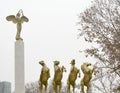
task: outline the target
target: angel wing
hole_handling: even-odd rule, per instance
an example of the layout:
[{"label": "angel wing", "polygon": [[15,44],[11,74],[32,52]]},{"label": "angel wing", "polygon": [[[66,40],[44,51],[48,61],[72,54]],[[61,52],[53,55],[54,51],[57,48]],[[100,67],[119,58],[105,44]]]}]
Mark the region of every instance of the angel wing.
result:
[{"label": "angel wing", "polygon": [[17,23],[17,20],[15,16],[13,15],[9,15],[11,16],[7,16],[6,19],[8,21],[12,21],[13,23]]},{"label": "angel wing", "polygon": [[30,21],[29,20],[26,16],[22,16],[21,19],[21,23],[26,22]]}]

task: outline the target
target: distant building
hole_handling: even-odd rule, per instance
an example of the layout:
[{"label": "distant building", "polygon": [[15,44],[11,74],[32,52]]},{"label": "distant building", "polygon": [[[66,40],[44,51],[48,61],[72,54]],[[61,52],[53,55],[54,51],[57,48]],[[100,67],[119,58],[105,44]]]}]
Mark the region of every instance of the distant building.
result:
[{"label": "distant building", "polygon": [[11,83],[10,82],[2,81],[4,82],[0,82],[0,93],[11,93]]}]

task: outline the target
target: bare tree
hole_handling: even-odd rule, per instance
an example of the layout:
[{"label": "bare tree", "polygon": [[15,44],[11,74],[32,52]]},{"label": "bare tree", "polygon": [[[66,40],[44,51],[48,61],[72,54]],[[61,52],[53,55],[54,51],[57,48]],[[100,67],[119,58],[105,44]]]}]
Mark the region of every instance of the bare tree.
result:
[{"label": "bare tree", "polygon": [[[80,20],[79,24],[81,25],[80,32],[79,36],[83,36],[86,42],[92,43],[94,45],[90,48],[83,51],[88,55],[95,57],[97,60],[98,58],[98,63],[100,63],[97,67],[100,71],[100,68],[102,72],[99,73],[99,75],[103,75],[104,79],[101,76],[101,80],[99,77],[99,80],[101,83],[104,90],[104,92],[102,93],[108,93],[108,87],[105,87],[105,80],[107,79],[109,82],[109,93],[112,93],[113,90],[115,85],[117,84],[117,79],[120,78],[120,0],[94,0],[94,1],[91,7],[87,9],[82,13],[79,15]],[[114,77],[114,82],[112,82],[113,80],[113,75]],[[120,85],[116,86],[119,87]],[[108,74],[105,74],[106,73]],[[118,78],[115,78],[116,77]]]},{"label": "bare tree", "polygon": [[[39,86],[38,81],[34,81],[36,82],[31,82],[26,84],[25,87],[25,93],[39,93]],[[53,93],[53,81],[52,78],[49,82],[48,86],[48,90],[47,93]],[[65,85],[62,81],[63,84],[62,89],[62,93],[66,93],[67,91],[67,86],[65,82]],[[79,83],[77,86],[76,84],[76,88],[78,91],[80,87]],[[44,89],[43,92],[44,93],[45,93]],[[71,92],[72,92],[72,91],[71,90]]]},{"label": "bare tree", "polygon": [[39,88],[38,81],[34,82],[28,83],[25,85],[25,93],[39,93]]}]

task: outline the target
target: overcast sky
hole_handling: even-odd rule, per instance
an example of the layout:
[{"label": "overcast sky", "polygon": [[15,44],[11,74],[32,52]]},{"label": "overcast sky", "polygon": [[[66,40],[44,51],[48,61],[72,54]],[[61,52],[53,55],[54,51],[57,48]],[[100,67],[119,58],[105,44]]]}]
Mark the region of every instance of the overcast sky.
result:
[{"label": "overcast sky", "polygon": [[66,82],[68,75],[70,67],[70,62],[73,58],[76,59],[76,64],[80,69],[80,65],[84,62],[87,61],[95,63],[93,59],[94,58],[85,58],[85,55],[80,53],[79,52],[80,49],[84,49],[87,45],[82,38],[78,39],[77,38],[78,32],[80,31],[76,30],[80,27],[77,24],[78,20],[79,22],[78,15],[91,5],[91,0],[2,0],[0,4],[0,43],[1,41],[0,50],[0,80],[3,81],[7,81],[12,82],[12,91],[14,87],[14,47],[16,31],[16,25],[11,22],[6,21],[6,16],[11,15],[16,15],[19,9],[23,10],[25,16],[29,17],[29,22],[27,23],[23,23],[21,36],[23,39],[25,47],[25,83],[37,81],[39,78],[40,71],[41,67],[38,63],[40,60],[44,60],[46,64],[50,69],[51,75],[51,80],[53,77],[53,62],[54,60],[58,60],[62,63],[59,64],[67,67],[67,73],[64,74],[64,81]]}]

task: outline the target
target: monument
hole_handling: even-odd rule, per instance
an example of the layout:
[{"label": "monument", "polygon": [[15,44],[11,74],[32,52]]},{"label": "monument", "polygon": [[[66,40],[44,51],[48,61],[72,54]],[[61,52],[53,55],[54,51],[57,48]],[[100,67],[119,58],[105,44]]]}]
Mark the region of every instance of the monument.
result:
[{"label": "monument", "polygon": [[87,67],[91,66],[91,63],[86,62],[84,63],[81,65],[81,69],[84,75],[81,81],[81,93],[85,93],[84,90],[84,86],[88,87],[87,88],[86,93],[92,93],[92,89],[91,85],[92,85],[90,81],[92,78],[93,71],[95,76],[96,74],[95,68],[91,69]]},{"label": "monument", "polygon": [[72,92],[75,93],[75,89],[76,83],[75,82],[77,78],[77,75],[80,79],[80,71],[75,65],[75,59],[72,59],[70,65],[71,63],[71,67],[70,72],[68,76],[67,85],[67,93],[70,93],[70,86],[72,86],[73,90]]},{"label": "monument", "polygon": [[20,35],[21,34],[22,26],[23,21],[24,22],[28,22],[29,21],[27,17],[25,16],[24,15],[22,10],[19,10],[17,14],[15,15],[17,16],[11,15],[6,17],[6,18],[7,21],[11,21],[16,24],[17,24],[17,31],[16,35],[15,48],[15,93],[25,93],[25,89],[24,78],[24,44],[23,40]]},{"label": "monument", "polygon": [[38,81],[39,85],[39,93],[43,93],[43,89],[42,91],[44,85],[45,89],[45,93],[47,93],[48,81],[48,80],[50,77],[50,70],[46,65],[43,60],[41,61],[39,61],[39,63],[42,67],[40,75],[39,82]]},{"label": "monument", "polygon": [[56,60],[55,62],[54,60],[54,72],[53,85],[53,93],[58,93],[58,86],[59,88],[59,93],[62,93],[62,84],[63,72],[66,72],[66,68],[64,66],[60,67],[59,64],[60,62]]}]

